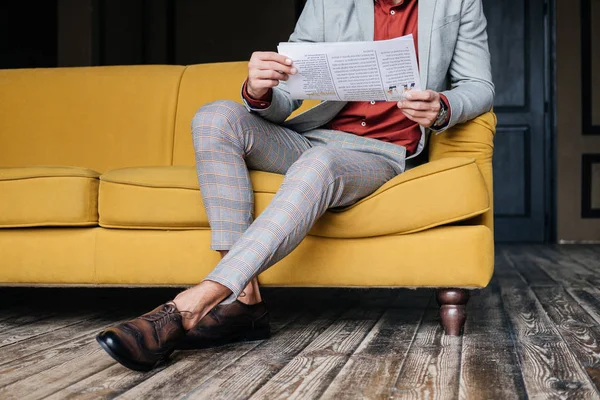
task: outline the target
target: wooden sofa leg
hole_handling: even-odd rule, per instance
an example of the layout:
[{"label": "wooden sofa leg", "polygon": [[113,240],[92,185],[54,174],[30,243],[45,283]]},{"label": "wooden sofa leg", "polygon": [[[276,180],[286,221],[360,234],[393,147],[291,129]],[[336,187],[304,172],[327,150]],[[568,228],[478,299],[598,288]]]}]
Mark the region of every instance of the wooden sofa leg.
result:
[{"label": "wooden sofa leg", "polygon": [[460,336],[462,332],[466,319],[466,305],[470,296],[470,292],[463,289],[438,289],[436,295],[437,301],[440,306],[440,314],[441,322],[444,328],[446,335],[453,336]]}]

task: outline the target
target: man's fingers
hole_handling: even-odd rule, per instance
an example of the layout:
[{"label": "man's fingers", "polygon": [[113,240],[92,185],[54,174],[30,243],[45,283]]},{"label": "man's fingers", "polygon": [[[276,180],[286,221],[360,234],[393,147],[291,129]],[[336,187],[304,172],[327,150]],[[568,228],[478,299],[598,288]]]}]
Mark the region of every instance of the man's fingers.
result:
[{"label": "man's fingers", "polygon": [[402,109],[402,111],[405,115],[410,116],[414,118],[423,118],[430,119],[434,117],[435,117],[435,115],[429,112],[419,111],[408,109]]},{"label": "man's fingers", "polygon": [[282,64],[277,62],[271,61],[263,61],[263,62],[259,64],[258,63],[256,67],[261,70],[268,70],[279,71],[289,75],[291,74],[292,75],[294,74],[298,71],[295,67]]},{"label": "man's fingers", "polygon": [[412,90],[407,92],[406,93],[406,98],[409,100],[427,101],[431,101],[435,100],[436,94],[436,93],[430,90],[420,91]]},{"label": "man's fingers", "polygon": [[273,61],[279,63],[283,65],[288,65],[288,66],[292,65],[292,61],[289,57],[279,54],[275,52],[259,52],[255,53],[258,59],[264,61]]},{"label": "man's fingers", "polygon": [[251,73],[252,77],[252,78],[256,79],[279,80],[285,80],[289,79],[287,74],[272,70],[256,70]]},{"label": "man's fingers", "polygon": [[408,109],[422,111],[426,111],[439,112],[439,103],[435,103],[422,101],[410,101],[406,100],[398,102],[398,107],[401,109]]}]

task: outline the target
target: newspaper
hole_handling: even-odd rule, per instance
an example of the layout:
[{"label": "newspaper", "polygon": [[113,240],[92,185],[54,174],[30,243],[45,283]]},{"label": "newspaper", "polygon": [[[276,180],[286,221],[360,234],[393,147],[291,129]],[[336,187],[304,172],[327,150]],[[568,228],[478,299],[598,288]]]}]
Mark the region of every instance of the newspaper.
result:
[{"label": "newspaper", "polygon": [[421,90],[419,73],[413,37],[409,35],[389,40],[361,42],[313,43],[279,43],[278,52],[290,58],[298,71],[295,75],[290,75],[286,85],[293,99],[304,99],[350,101],[402,101],[407,90]]}]

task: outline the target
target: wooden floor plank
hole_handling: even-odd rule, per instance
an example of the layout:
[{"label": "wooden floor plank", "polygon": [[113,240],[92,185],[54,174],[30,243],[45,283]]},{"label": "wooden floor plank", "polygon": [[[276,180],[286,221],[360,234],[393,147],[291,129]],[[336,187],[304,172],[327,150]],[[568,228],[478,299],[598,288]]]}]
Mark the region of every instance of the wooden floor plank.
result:
[{"label": "wooden floor plank", "polygon": [[159,367],[149,372],[139,372],[130,370],[123,368],[120,364],[112,363],[112,364],[96,373],[90,375],[86,378],[77,381],[71,385],[63,388],[44,399],[47,400],[65,400],[69,399],[84,400],[111,399],[116,397],[128,389],[146,380],[165,369],[167,365]]},{"label": "wooden floor plank", "polygon": [[518,358],[512,334],[512,327],[508,316],[503,306],[498,283],[494,279],[490,286],[483,290],[473,291],[469,302],[467,318],[462,345],[461,377],[459,399],[527,399],[525,386],[518,362]]},{"label": "wooden floor plank", "polygon": [[[509,246],[499,246],[497,249],[497,255],[500,257],[506,257],[514,268],[518,270],[521,276],[527,281],[530,286],[557,286],[561,284],[551,277],[547,272],[542,269],[533,261],[529,258],[521,248],[515,245]],[[526,251],[535,251],[535,247],[531,247]],[[502,267],[502,264],[497,264],[495,268]]]},{"label": "wooden floor plank", "polygon": [[460,359],[462,344],[462,337],[445,336],[439,320],[437,303],[432,299],[426,311],[408,352],[400,373],[389,398],[408,399],[456,399],[459,393]]},{"label": "wooden floor plank", "polygon": [[372,328],[383,313],[383,308],[355,308],[350,310],[334,323],[293,359],[259,390],[250,399],[296,399],[305,398],[309,399],[318,398],[327,388],[330,382],[337,374],[360,343]]},{"label": "wooden floor plank", "polygon": [[1,348],[14,344],[18,342],[36,337],[42,335],[46,335],[53,331],[66,327],[80,323],[81,321],[95,318],[106,313],[107,312],[102,311],[89,314],[73,313],[65,315],[59,315],[39,320],[34,324],[22,325],[11,330],[0,334],[0,363],[4,362]]},{"label": "wooden floor plank", "polygon": [[14,315],[0,322],[0,340],[3,338],[10,337],[13,330],[21,330],[25,326],[29,324],[37,323],[39,321],[48,319],[57,315],[53,313],[43,313],[30,310],[25,314],[20,314]]},{"label": "wooden floor plank", "polygon": [[[347,307],[326,308],[327,312],[325,314],[321,303],[317,303],[302,318],[286,328],[276,337],[262,344],[199,386],[186,397],[192,399],[217,399],[248,398],[261,387],[311,342],[333,323]],[[398,291],[381,290],[373,291],[363,291],[354,292],[354,299],[357,307],[378,307],[393,306],[392,302],[394,298],[398,296]]]},{"label": "wooden floor plank", "polygon": [[[83,337],[79,343],[80,347],[74,350],[70,355],[74,353],[76,357],[61,359],[59,364],[47,365],[44,371],[28,378],[20,380],[3,388],[8,393],[14,398],[18,398],[20,394],[25,393],[25,389],[32,386],[34,381],[42,384],[27,395],[38,399],[52,394],[64,399],[63,393],[57,394],[60,390],[84,381],[88,388],[93,387],[96,391],[87,390],[89,398],[97,398],[95,391],[106,397],[114,397],[112,393],[107,395],[107,392],[113,392],[118,388],[128,384],[127,388],[142,381],[146,382],[151,375],[157,375],[159,371],[149,374],[135,374],[121,366],[117,366],[115,361],[106,354],[97,344],[92,337]],[[103,373],[108,379],[98,385],[98,374],[103,372],[112,367],[108,375]],[[173,362],[164,366],[164,371],[174,364],[181,355],[180,353],[173,357]],[[95,382],[89,382],[88,377],[94,377]],[[165,398],[164,394],[154,398]],[[54,358],[62,358],[60,353]],[[149,398],[149,396],[143,396],[138,398]],[[79,398],[79,392],[74,396]],[[210,359],[211,364],[214,359]],[[41,363],[48,364],[46,361]]]},{"label": "wooden floor plank", "polygon": [[569,245],[548,245],[551,247],[557,249],[562,249],[571,253],[581,255],[589,259],[600,259],[600,245],[596,244],[597,245],[583,244],[571,244]]},{"label": "wooden floor plank", "polygon": [[586,310],[589,315],[600,325],[600,290],[593,288],[569,288],[567,290],[571,296],[575,298],[578,302],[581,307]]},{"label": "wooden floor plank", "polygon": [[600,286],[600,275],[598,269],[600,269],[600,258],[586,256],[587,252],[580,247],[572,248],[556,245],[549,246],[543,246],[543,252],[557,264],[567,269],[572,270],[577,274],[581,273],[582,277],[586,279],[591,285],[596,287]]},{"label": "wooden floor plank", "polygon": [[389,308],[365,338],[324,393],[322,399],[390,399],[391,391],[397,379],[403,364],[407,352],[413,340],[426,308],[434,294],[429,290],[420,290],[412,293],[405,293],[396,300],[394,305]]},{"label": "wooden floor plank", "polygon": [[[0,371],[0,398],[5,399],[41,398],[49,395],[72,383],[85,378],[93,373],[107,368],[113,363],[96,344],[93,338],[85,337],[67,345],[59,346],[44,352],[38,356],[30,356],[23,360],[23,364],[14,365],[10,368],[3,367]],[[6,385],[6,380],[14,380],[11,384]],[[4,379],[8,372],[10,372],[10,378]]]},{"label": "wooden floor plank", "polygon": [[600,277],[595,273],[584,267],[577,262],[555,250],[548,246],[540,246],[530,247],[521,246],[520,251],[524,256],[534,262],[555,280],[564,286],[575,287],[597,287],[600,283]]},{"label": "wooden floor plank", "polygon": [[[577,303],[563,288],[537,288],[533,290],[549,316],[567,344],[579,361],[584,367],[597,389],[600,389],[600,327],[592,317],[581,307]],[[600,398],[600,391],[598,395]]]},{"label": "wooden floor plank", "polygon": [[249,397],[267,382],[286,365],[301,351],[326,329],[339,317],[340,310],[325,310],[321,309],[320,313],[306,313],[302,317],[283,329],[279,334],[258,346],[240,358],[234,363],[223,369],[190,392],[186,397],[190,399],[241,399]]},{"label": "wooden floor plank", "polygon": [[[123,392],[119,399],[148,399],[181,398],[224,369],[235,363],[242,357],[261,345],[262,342],[250,342],[203,350],[179,352],[173,355],[173,363],[163,370],[125,391],[123,386],[114,388]],[[271,327],[275,337],[304,313],[305,307],[299,307],[298,295],[302,292],[295,290],[289,290],[280,294],[280,300],[275,308],[271,308]],[[338,290],[331,291],[316,291],[308,300],[305,306],[310,309],[321,302],[329,302],[333,308],[339,305],[339,300],[345,300],[349,294]],[[101,374],[98,379],[103,379]]]},{"label": "wooden floor plank", "polygon": [[44,334],[17,342],[5,347],[0,350],[0,370],[7,364],[28,356],[42,352],[56,346],[59,346],[83,337],[90,337],[99,332],[105,327],[113,323],[120,314],[100,314],[100,316],[94,318],[86,319],[89,315],[82,315],[82,321]]},{"label": "wooden floor plank", "polygon": [[[79,399],[82,393],[86,393],[84,398],[113,398],[120,395],[124,398],[175,398],[186,394],[204,379],[208,379],[212,374],[216,373],[221,362],[225,364],[235,362],[236,354],[232,350],[233,346],[227,346],[212,350],[177,352],[172,355],[170,363],[145,374],[130,371],[115,363],[108,368],[57,392],[51,397],[56,399],[71,398]],[[301,313],[304,307],[298,307],[297,300],[300,293],[297,289],[282,290],[278,289],[270,289],[265,292],[267,299],[277,296],[278,301],[274,301],[270,308],[272,317],[271,326],[275,333]],[[346,299],[348,295],[335,289],[330,291],[317,290],[311,297],[307,305],[318,304],[321,299],[334,297],[342,299]],[[236,351],[242,354],[257,346],[260,342],[252,342],[249,346],[239,345]],[[337,305],[336,301],[331,301],[331,305]]]},{"label": "wooden floor plank", "polygon": [[[146,399],[183,398],[189,390],[231,364],[260,344],[260,342],[247,342],[242,344],[226,346],[198,351],[177,352],[171,357],[172,361],[168,366],[120,395],[118,399]],[[122,390],[123,386],[115,389]]]},{"label": "wooden floor plank", "polygon": [[[502,266],[495,271],[501,290],[502,301],[511,321],[513,327],[519,359],[528,396],[532,398],[564,398],[597,399],[597,393],[595,388],[584,369],[565,343],[557,330],[544,311],[534,294],[516,270]],[[497,263],[503,263],[508,261],[499,258]]]},{"label": "wooden floor plank", "polygon": [[28,309],[22,309],[10,307],[8,307],[0,310],[0,323],[8,319],[13,319],[18,316],[23,314],[23,313],[28,311]]},{"label": "wooden floor plank", "polygon": [[583,246],[580,245],[576,246],[552,246],[553,249],[573,259],[596,274],[600,274],[600,253],[591,250],[590,246]]},{"label": "wooden floor plank", "polygon": [[[3,398],[2,393],[25,387],[29,384],[36,386],[35,382],[42,372],[45,376],[51,370],[58,367],[64,366],[65,374],[64,378],[74,378],[69,374],[73,372],[80,373],[77,369],[71,370],[72,363],[91,361],[95,361],[94,357],[103,358],[98,356],[103,353],[95,352],[101,348],[95,343],[94,334],[82,334],[57,346],[51,346],[46,349],[12,361],[5,363],[0,366],[0,398]],[[111,322],[105,320],[102,325],[105,326]],[[4,349],[9,349],[13,346],[8,346]],[[42,335],[41,339],[45,339]],[[18,383],[24,381],[26,383]]]},{"label": "wooden floor plank", "polygon": [[[219,367],[236,361],[236,356],[248,353],[253,348],[261,345],[259,341],[241,345],[224,346],[214,349],[180,352],[173,355],[173,362],[167,366],[146,374],[132,372],[118,365],[113,366],[54,394],[50,399],[79,399],[82,391],[88,391],[90,399],[95,398],[113,398],[123,394],[122,398],[179,398],[186,395],[204,380],[208,379]],[[274,338],[278,338],[278,332],[300,315],[296,312],[275,319],[272,324]],[[238,348],[234,352],[234,347]]]}]

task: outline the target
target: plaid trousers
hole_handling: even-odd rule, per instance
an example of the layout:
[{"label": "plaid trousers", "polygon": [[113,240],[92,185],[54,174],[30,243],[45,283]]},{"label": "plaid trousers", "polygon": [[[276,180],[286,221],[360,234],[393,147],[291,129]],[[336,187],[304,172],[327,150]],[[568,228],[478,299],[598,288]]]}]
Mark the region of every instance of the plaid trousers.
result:
[{"label": "plaid trousers", "polygon": [[[404,171],[406,152],[405,147],[343,132],[321,129],[300,133],[270,122],[255,114],[248,112],[245,107],[232,101],[218,101],[203,106],[196,114],[191,125],[199,185],[211,229],[211,249],[230,251],[205,279],[220,283],[233,292],[223,303],[231,303],[238,297],[250,280],[280,260],[297,247],[319,217],[329,208],[348,206],[371,194],[387,181]],[[283,183],[266,209],[253,221],[254,197],[248,169],[285,174]]]}]

